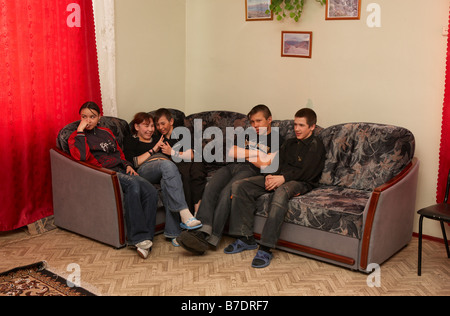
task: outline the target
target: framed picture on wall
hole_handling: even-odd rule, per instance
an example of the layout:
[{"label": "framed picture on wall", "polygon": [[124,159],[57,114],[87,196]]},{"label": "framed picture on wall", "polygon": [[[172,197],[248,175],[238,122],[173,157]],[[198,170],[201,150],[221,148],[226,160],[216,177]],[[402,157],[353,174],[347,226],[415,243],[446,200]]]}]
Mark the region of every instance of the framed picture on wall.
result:
[{"label": "framed picture on wall", "polygon": [[292,57],[311,58],[312,44],[312,32],[283,31],[282,32],[282,46],[281,57]]},{"label": "framed picture on wall", "polygon": [[245,0],[246,6],[246,21],[254,21],[269,20],[273,20],[273,14],[272,12],[266,13],[270,8],[271,0]]},{"label": "framed picture on wall", "polygon": [[360,20],[361,0],[326,0],[326,20]]}]

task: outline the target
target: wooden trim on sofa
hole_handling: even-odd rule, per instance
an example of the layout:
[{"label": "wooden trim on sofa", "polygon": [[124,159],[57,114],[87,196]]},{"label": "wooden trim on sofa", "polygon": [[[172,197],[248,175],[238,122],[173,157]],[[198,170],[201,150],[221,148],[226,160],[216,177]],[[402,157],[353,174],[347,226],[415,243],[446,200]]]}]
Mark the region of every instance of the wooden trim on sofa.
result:
[{"label": "wooden trim on sofa", "polygon": [[377,206],[381,193],[386,190],[393,186],[407,176],[416,164],[418,160],[415,156],[412,161],[396,176],[389,181],[373,190],[370,203],[365,224],[364,233],[362,238],[362,242],[360,262],[360,266],[363,270],[367,269],[368,254],[373,223]]},{"label": "wooden trim on sofa", "polygon": [[165,228],[165,223],[161,223],[163,224],[159,224],[155,226],[155,234],[160,233],[158,232],[163,232],[163,231]]},{"label": "wooden trim on sofa", "polygon": [[82,165],[100,172],[102,172],[111,176],[112,180],[113,187],[115,194],[117,209],[118,223],[119,237],[119,241],[121,244],[125,244],[125,234],[123,210],[123,205],[121,195],[121,189],[119,181],[116,172],[112,170],[95,166],[82,161],[75,160],[73,157],[62,150],[56,147],[52,149],[56,151],[56,152],[73,161]]},{"label": "wooden trim on sofa", "polygon": [[121,194],[121,189],[117,174],[115,171],[113,175],[112,173],[112,178],[113,186],[115,194],[117,209],[118,224],[119,236],[119,241],[121,245],[125,244],[125,236],[124,221],[123,206]]},{"label": "wooden trim on sofa", "polygon": [[[283,240],[278,240],[277,245],[302,252],[338,262],[352,266],[355,264],[355,259],[347,257],[328,252],[314,248],[290,242]],[[260,234],[254,233],[255,238],[259,240],[262,236]]]}]

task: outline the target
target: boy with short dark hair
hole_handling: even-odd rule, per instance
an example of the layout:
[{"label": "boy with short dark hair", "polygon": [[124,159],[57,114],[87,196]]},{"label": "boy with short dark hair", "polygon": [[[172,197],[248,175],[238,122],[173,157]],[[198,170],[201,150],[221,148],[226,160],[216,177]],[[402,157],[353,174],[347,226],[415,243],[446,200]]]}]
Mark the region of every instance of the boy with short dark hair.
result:
[{"label": "boy with short dark hair", "polygon": [[325,159],[325,149],[321,140],[313,134],[316,127],[317,118],[315,112],[307,107],[298,111],[295,115],[294,124],[295,138],[288,139],[280,149],[280,163],[278,171],[269,175],[261,175],[235,182],[232,187],[232,197],[229,233],[239,238],[223,250],[226,254],[231,254],[258,248],[253,235],[253,226],[256,207],[256,200],[262,195],[269,192],[273,192],[273,196],[269,207],[268,216],[261,235],[260,247],[252,263],[252,267],[261,268],[268,266],[273,256],[270,250],[275,247],[281,232],[281,228],[288,208],[288,203],[290,198],[306,193],[314,188],[320,179]]},{"label": "boy with short dark hair", "polygon": [[[253,139],[247,134],[244,145],[236,145],[231,148],[228,155],[236,159],[246,160],[243,162],[236,162],[228,164],[217,171],[213,176],[206,186],[197,216],[203,225],[200,229],[196,230],[182,232],[177,240],[183,248],[195,254],[203,254],[210,246],[217,246],[222,236],[223,231],[231,210],[231,188],[233,183],[238,180],[254,176],[261,174],[261,168],[266,168],[271,162],[269,158],[276,154],[273,146],[277,151],[282,141],[278,133],[273,131],[271,127],[272,117],[270,110],[266,105],[257,105],[249,112],[248,117],[251,125],[255,132],[257,139]],[[276,147],[272,142],[272,138],[277,142]]]},{"label": "boy with short dark hair", "polygon": [[[186,149],[182,152],[177,153],[178,157],[184,159],[180,162],[175,162],[180,172],[182,179],[185,198],[191,213],[194,214],[193,219],[188,219],[187,228],[192,229],[192,227],[201,226],[200,221],[195,218],[195,213],[200,205],[203,193],[206,183],[206,178],[207,174],[205,166],[203,162],[194,162],[194,152],[191,144],[191,148]],[[179,142],[178,138],[173,137],[172,133],[174,129],[174,119],[170,111],[165,108],[159,108],[154,115],[154,120],[157,130],[162,134],[162,138],[158,144],[160,148],[161,153],[165,154],[168,158],[173,160],[172,156],[175,152],[173,147]]]}]

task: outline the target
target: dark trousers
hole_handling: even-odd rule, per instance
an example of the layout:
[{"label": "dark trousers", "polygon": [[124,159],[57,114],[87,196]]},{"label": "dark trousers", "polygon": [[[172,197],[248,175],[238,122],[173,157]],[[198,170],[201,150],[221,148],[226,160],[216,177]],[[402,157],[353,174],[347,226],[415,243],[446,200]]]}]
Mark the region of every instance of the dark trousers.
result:
[{"label": "dark trousers", "polygon": [[[265,187],[265,176],[256,176],[235,182],[232,187],[232,195],[230,221],[230,234],[236,236],[244,236],[248,237],[253,236],[254,228],[254,220],[256,208],[256,200],[262,195],[268,193]],[[260,244],[274,249],[281,233],[281,229],[286,214],[288,210],[288,205],[289,199],[297,195],[306,193],[311,190],[311,186],[305,182],[290,181],[282,185],[275,190],[272,195],[268,213],[268,217],[263,229]]]},{"label": "dark trousers", "polygon": [[248,163],[231,163],[219,169],[213,176],[211,180],[207,183],[197,215],[197,219],[201,221],[203,225],[199,230],[206,233],[209,236],[207,240],[211,245],[217,246],[222,236],[225,225],[229,217],[231,206],[231,189],[232,185],[235,181],[257,175],[257,172]]},{"label": "dark trousers", "polygon": [[158,195],[157,191],[150,182],[139,176],[133,176],[125,174],[126,173],[116,172],[124,195],[125,214],[124,214],[127,232],[127,240],[128,244],[133,245],[145,240],[153,240],[155,232],[156,214]]},{"label": "dark trousers", "polygon": [[185,162],[183,161],[176,164],[181,175],[182,180],[183,184],[183,189],[187,205],[193,215],[195,211],[194,207],[202,198],[203,193],[206,185],[206,177],[207,175],[206,168],[203,162]]}]

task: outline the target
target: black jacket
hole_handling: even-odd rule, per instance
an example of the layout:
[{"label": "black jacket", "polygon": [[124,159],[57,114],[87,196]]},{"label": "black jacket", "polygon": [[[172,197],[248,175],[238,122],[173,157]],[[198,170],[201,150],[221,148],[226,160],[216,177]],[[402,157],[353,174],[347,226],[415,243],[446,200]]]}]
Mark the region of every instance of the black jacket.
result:
[{"label": "black jacket", "polygon": [[299,181],[308,183],[315,186],[319,181],[324,167],[325,157],[325,149],[321,139],[313,135],[304,140],[299,140],[295,138],[292,138],[285,141],[280,150],[280,165],[276,174],[284,176],[286,182],[293,181]]}]

